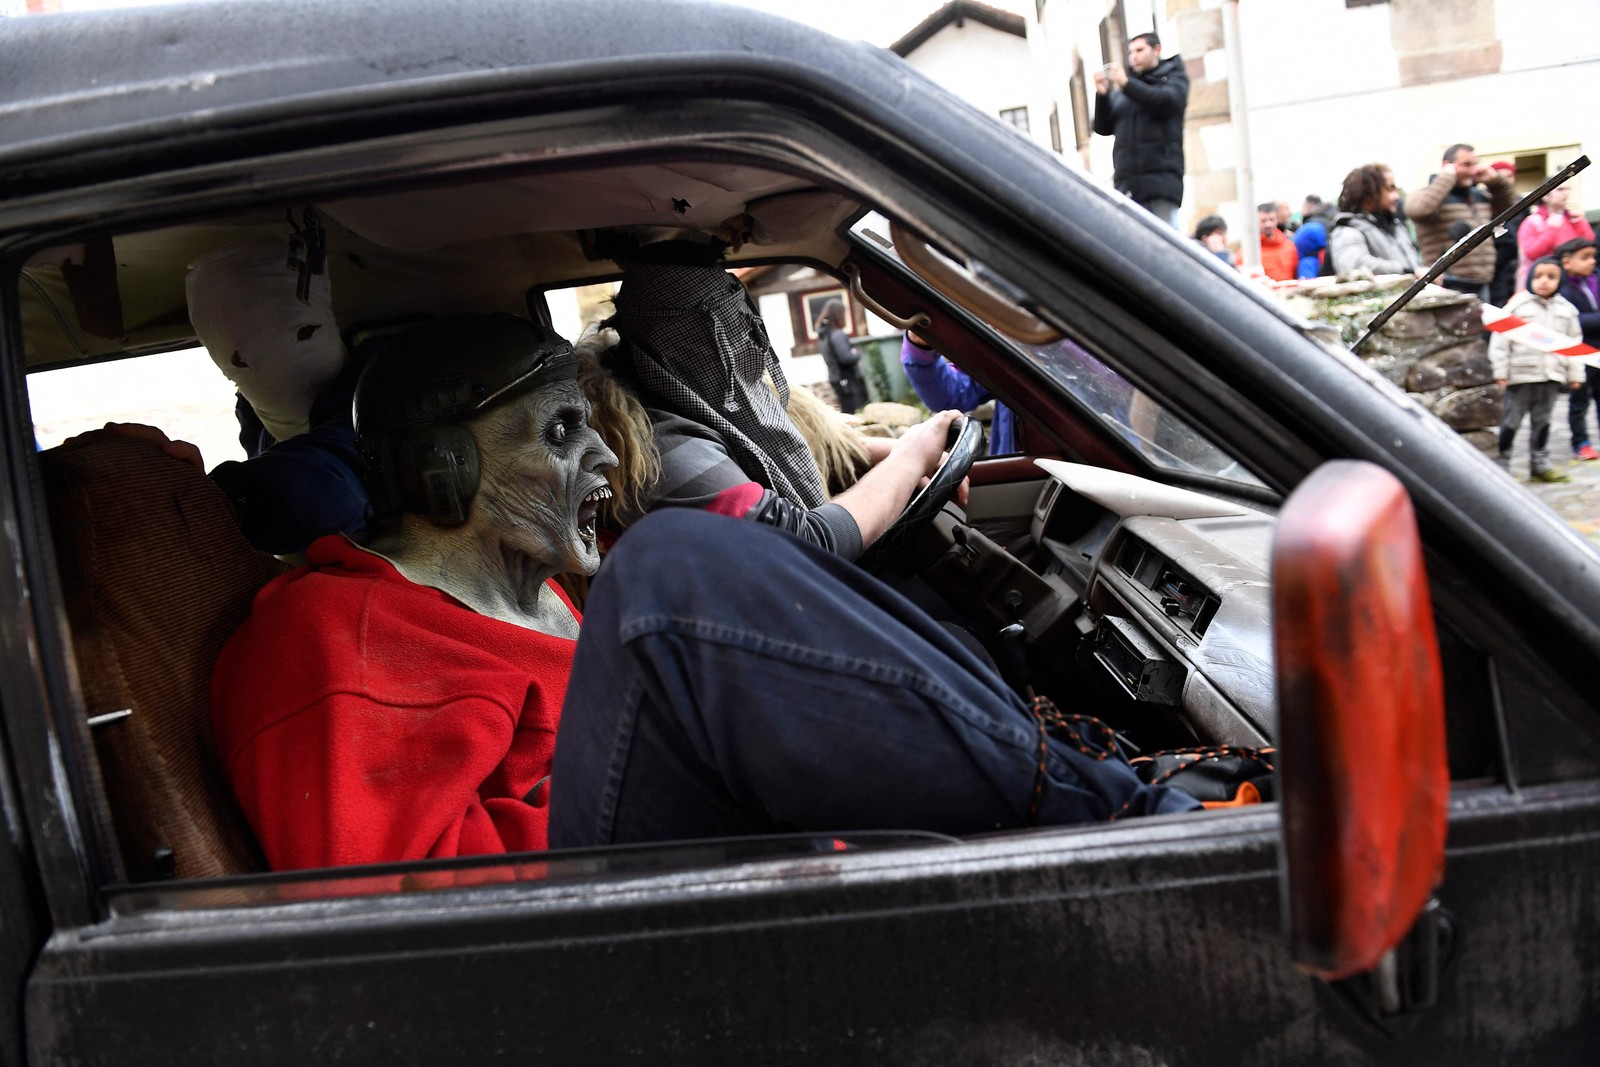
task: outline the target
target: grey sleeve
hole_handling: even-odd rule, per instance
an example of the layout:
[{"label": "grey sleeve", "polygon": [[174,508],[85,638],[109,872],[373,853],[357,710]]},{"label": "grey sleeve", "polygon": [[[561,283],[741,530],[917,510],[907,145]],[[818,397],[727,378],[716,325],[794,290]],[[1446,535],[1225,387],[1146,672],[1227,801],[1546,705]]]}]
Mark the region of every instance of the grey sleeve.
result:
[{"label": "grey sleeve", "polygon": [[849,510],[831,502],[810,509],[784,498],[753,481],[734,461],[717,435],[705,427],[676,416],[651,411],[662,464],[661,477],[654,488],[648,510],[669,506],[698,508],[776,526],[805,541],[848,560],[856,559],[864,548],[859,528]]},{"label": "grey sleeve", "polygon": [[1372,253],[1364,235],[1353,226],[1337,226],[1329,236],[1329,244],[1335,269],[1340,272],[1364,268],[1371,269],[1374,273],[1403,274],[1410,273],[1414,267],[1401,261],[1380,258]]},{"label": "grey sleeve", "polygon": [[858,524],[848,510],[836,503],[826,503],[814,509],[808,509],[788,501],[768,490],[745,517],[784,529],[805,541],[850,561],[859,557],[864,547]]}]

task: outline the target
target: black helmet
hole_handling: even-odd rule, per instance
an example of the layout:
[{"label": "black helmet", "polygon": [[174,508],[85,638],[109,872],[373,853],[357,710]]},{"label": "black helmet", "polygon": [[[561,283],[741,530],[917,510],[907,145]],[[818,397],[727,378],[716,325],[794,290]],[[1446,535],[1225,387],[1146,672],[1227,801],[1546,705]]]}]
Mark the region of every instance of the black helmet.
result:
[{"label": "black helmet", "polygon": [[440,526],[464,523],[481,474],[475,441],[463,424],[492,406],[560,378],[575,378],[577,367],[571,344],[547,327],[507,314],[468,314],[440,318],[408,329],[392,337],[364,368],[355,390],[353,414],[357,446],[368,467],[369,489],[377,516],[408,510],[424,514]]}]

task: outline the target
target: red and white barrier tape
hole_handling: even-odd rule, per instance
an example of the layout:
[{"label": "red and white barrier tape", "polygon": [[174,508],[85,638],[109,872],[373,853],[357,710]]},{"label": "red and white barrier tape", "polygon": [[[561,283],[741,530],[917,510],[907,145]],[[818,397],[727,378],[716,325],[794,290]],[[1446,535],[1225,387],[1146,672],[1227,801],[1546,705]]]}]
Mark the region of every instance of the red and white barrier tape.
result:
[{"label": "red and white barrier tape", "polygon": [[1489,331],[1505,335],[1512,341],[1549,353],[1568,358],[1578,359],[1589,365],[1600,366],[1600,350],[1586,344],[1579,339],[1556,333],[1542,326],[1528,322],[1500,308],[1484,303],[1481,307],[1483,325]]}]

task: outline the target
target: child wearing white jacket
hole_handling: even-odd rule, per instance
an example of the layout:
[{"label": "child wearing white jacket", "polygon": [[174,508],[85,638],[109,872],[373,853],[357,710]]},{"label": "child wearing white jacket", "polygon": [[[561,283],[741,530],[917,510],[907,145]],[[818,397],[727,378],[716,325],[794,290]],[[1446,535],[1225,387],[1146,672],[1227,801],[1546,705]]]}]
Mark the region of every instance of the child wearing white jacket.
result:
[{"label": "child wearing white jacket", "polygon": [[[1559,394],[1582,386],[1585,370],[1578,360],[1557,355],[1514,341],[1502,333],[1492,337],[1488,352],[1496,381],[1505,387],[1499,438],[1499,464],[1508,471],[1513,443],[1524,416],[1529,418],[1531,431],[1530,454],[1531,480],[1543,482],[1566,482],[1570,478],[1551,464],[1548,445],[1552,409]],[[1578,342],[1581,336],[1577,309],[1557,293],[1564,279],[1560,262],[1548,257],[1537,260],[1530,268],[1527,290],[1516,293],[1504,308],[1507,312]]]}]

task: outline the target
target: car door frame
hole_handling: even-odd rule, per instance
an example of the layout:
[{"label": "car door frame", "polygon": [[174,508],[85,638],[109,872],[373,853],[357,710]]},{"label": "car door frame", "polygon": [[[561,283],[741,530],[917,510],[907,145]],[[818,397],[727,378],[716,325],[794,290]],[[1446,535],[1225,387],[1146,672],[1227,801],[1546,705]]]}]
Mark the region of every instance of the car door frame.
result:
[{"label": "car door frame", "polygon": [[[566,1056],[639,1050],[687,1061],[722,1061],[731,1051],[776,1062],[892,1051],[908,1062],[961,1052],[1126,1057],[1236,1048],[1245,1062],[1293,1054],[1372,1055],[1395,1062],[1447,1062],[1472,1049],[1447,1031],[1477,986],[1399,1038],[1376,1032],[1288,963],[1277,921],[1277,814],[1270,809],[1028,833],[985,840],[578,884],[525,882],[241,907],[220,902],[229,886],[171,886],[154,906],[136,891],[103,891],[83,803],[93,775],[73,762],[71,676],[52,599],[52,569],[30,451],[14,297],[7,296],[6,439],[11,484],[1,503],[23,571],[6,605],[31,622],[0,639],[14,687],[3,707],[54,934],[28,984],[26,1033],[33,1056],[90,1061],[203,1056],[444,1056],[495,1048]],[[1361,455],[1400,469],[1449,570],[1498,533],[1520,534],[1490,556],[1525,594],[1554,586],[1537,563],[1562,561],[1554,536],[1537,522],[1464,521],[1447,495],[1461,465],[1454,446],[1407,413],[1355,403],[1330,420],[1326,407],[1379,387],[1329,354],[1325,375],[1308,366],[1287,388],[1274,360],[1316,342],[1242,286],[1171,271],[1140,279],[1127,261],[1174,253],[1170,239],[1096,189],[1060,179],[989,131],[936,110],[924,90],[901,101],[904,120],[859,115],[827,158],[888,207],[922,219],[976,257],[999,261],[1032,305],[1102,346],[1120,340],[1142,357],[1119,369],[1232,446],[1278,443],[1261,473],[1287,486],[1321,455]],[[1453,802],[1450,885],[1497,885],[1487,869],[1513,851],[1524,869],[1514,886],[1594,860],[1600,807],[1592,780],[1508,790],[1494,783],[1469,784]],[[51,214],[158,221],[263,193],[230,164],[160,175],[157,148],[138,156],[147,178],[35,198],[1,215],[11,226]],[[780,95],[788,112],[745,132],[814,165],[821,118],[840,121],[837,99],[806,109],[788,85],[752,79],[758,104]],[[1593,616],[1568,611],[1557,651],[1595,647]],[[1521,1034],[1559,1052],[1576,1026],[1555,1016]],[[1487,896],[1454,904],[1476,930],[1496,916]],[[982,181],[970,161],[997,153],[1019,169]],[[920,160],[904,149],[919,124],[943,154]],[[290,152],[280,190],[301,181],[314,153]],[[1244,990],[1196,979],[1195,971],[1250,976]],[[1312,443],[1282,428],[1304,415]],[[1514,568],[1503,558],[1521,546],[1535,558]],[[1077,280],[1087,270],[1103,281],[1098,293]],[[1088,217],[1079,233],[1063,227],[1071,214]],[[631,118],[659,121],[660,102]],[[1592,940],[1575,963],[1596,961]]]}]

